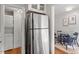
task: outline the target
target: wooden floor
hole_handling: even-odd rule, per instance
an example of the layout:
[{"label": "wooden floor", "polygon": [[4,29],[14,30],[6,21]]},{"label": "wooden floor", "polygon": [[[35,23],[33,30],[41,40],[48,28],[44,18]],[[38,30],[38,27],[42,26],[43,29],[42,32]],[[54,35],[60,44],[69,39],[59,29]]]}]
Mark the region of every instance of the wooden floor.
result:
[{"label": "wooden floor", "polygon": [[19,47],[20,48],[16,48],[4,51],[5,54],[21,54],[21,48]]},{"label": "wooden floor", "polygon": [[67,54],[65,52],[59,49],[55,48],[55,52],[53,53],[58,54]]},{"label": "wooden floor", "polygon": [[[19,47],[20,48],[16,48],[4,51],[5,54],[21,54],[21,48]],[[57,54],[67,54],[65,52],[57,48],[56,47],[54,53]],[[53,54],[52,51],[51,54]]]}]

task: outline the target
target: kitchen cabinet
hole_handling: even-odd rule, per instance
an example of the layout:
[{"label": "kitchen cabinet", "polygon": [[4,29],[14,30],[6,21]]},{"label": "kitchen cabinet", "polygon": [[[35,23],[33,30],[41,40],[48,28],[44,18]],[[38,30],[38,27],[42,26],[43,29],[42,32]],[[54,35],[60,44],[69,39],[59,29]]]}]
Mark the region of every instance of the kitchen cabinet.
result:
[{"label": "kitchen cabinet", "polygon": [[45,5],[43,4],[39,4],[39,10],[45,11]]},{"label": "kitchen cabinet", "polygon": [[44,4],[28,4],[26,7],[27,10],[28,8],[28,11],[32,11],[40,13],[46,13],[46,5]]}]

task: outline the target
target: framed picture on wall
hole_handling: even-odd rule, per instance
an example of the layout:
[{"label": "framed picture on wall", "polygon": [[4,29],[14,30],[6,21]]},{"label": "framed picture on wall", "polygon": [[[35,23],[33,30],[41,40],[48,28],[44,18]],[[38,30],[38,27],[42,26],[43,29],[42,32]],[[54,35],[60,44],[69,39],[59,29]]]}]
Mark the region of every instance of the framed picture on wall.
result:
[{"label": "framed picture on wall", "polygon": [[63,25],[66,26],[68,25],[68,17],[67,17],[63,19]]},{"label": "framed picture on wall", "polygon": [[75,16],[70,16],[69,19],[69,24],[76,24],[76,16],[74,15]]}]

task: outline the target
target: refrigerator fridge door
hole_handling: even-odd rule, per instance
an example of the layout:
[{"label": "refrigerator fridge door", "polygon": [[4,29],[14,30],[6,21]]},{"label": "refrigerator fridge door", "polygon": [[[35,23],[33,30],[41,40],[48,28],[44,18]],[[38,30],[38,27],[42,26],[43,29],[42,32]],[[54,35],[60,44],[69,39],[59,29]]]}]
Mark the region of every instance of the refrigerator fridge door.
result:
[{"label": "refrigerator fridge door", "polygon": [[42,35],[40,34],[42,34],[40,29],[38,30],[34,30],[34,53],[37,54],[43,54],[43,44],[45,43],[42,43]]},{"label": "refrigerator fridge door", "polygon": [[42,39],[38,37],[41,35],[39,34],[39,30],[34,30],[34,54],[39,54],[39,39]]},{"label": "refrigerator fridge door", "polygon": [[41,37],[43,49],[43,53],[45,54],[49,54],[49,36],[48,29],[42,29],[41,32],[41,36],[43,37]]},{"label": "refrigerator fridge door", "polygon": [[34,29],[39,28],[48,28],[48,16],[46,15],[34,14],[33,15],[34,27]]},{"label": "refrigerator fridge door", "polygon": [[49,54],[49,42],[48,29],[41,29],[37,30],[34,30],[34,54]]}]

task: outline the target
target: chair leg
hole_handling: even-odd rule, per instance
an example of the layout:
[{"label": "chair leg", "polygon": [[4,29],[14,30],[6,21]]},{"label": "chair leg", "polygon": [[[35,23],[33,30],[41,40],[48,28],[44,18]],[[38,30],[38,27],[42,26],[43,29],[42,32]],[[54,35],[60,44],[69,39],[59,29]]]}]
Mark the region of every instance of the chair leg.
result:
[{"label": "chair leg", "polygon": [[73,49],[74,51],[74,46],[72,44]]},{"label": "chair leg", "polygon": [[68,48],[66,43],[66,45],[66,51]]},{"label": "chair leg", "polygon": [[76,39],[76,43],[79,48],[79,44]]}]

